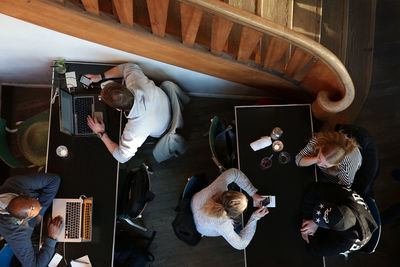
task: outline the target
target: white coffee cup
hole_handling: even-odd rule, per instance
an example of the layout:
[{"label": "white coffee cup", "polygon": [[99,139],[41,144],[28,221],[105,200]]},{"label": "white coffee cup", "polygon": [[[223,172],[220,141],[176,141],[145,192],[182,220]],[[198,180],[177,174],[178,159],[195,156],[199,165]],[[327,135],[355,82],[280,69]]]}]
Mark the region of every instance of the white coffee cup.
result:
[{"label": "white coffee cup", "polygon": [[264,136],[259,139],[251,143],[250,142],[251,149],[252,147],[253,151],[257,151],[266,147],[270,146],[272,143],[271,138],[268,136]]}]

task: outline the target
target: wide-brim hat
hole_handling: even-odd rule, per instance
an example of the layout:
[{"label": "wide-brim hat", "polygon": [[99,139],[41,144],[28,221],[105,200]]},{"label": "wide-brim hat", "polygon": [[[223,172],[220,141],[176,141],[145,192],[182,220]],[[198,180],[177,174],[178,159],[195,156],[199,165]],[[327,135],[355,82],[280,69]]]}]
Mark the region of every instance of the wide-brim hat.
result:
[{"label": "wide-brim hat", "polygon": [[343,231],[348,229],[355,225],[356,221],[356,217],[350,208],[344,205],[336,205],[331,203],[325,202],[320,202],[314,207],[313,214],[313,220],[318,226],[323,228],[336,230],[339,231]]}]

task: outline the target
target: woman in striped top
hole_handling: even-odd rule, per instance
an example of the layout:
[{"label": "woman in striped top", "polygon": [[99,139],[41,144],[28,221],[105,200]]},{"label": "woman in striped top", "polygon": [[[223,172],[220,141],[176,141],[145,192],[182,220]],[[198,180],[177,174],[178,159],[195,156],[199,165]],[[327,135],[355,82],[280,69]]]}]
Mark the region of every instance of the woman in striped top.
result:
[{"label": "woman in striped top", "polygon": [[353,184],[355,174],[361,165],[362,159],[358,144],[355,139],[347,137],[343,132],[330,132],[322,132],[316,133],[306,146],[298,154],[295,161],[298,166],[308,166],[316,164],[323,173],[325,174],[322,180],[335,183],[349,187]]}]

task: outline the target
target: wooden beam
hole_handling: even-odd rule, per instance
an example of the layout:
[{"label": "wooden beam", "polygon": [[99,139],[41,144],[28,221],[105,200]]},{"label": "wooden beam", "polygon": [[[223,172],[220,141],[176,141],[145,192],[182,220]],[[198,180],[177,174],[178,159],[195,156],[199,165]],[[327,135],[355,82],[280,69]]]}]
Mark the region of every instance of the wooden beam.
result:
[{"label": "wooden beam", "polygon": [[312,55],[309,54],[305,52],[301,49],[296,47],[285,69],[285,76],[289,77],[293,77],[300,71],[301,71],[304,66],[312,59]]},{"label": "wooden beam", "polygon": [[134,21],[133,10],[133,0],[113,0],[114,6],[117,13],[119,19],[121,23],[129,26],[133,26]]},{"label": "wooden beam", "polygon": [[228,37],[234,23],[230,21],[216,16],[213,16],[212,20],[212,24],[211,45],[211,52],[215,53],[216,54],[220,54],[224,48],[227,42]]},{"label": "wooden beam", "polygon": [[246,27],[242,27],[242,31],[240,41],[238,53],[238,60],[244,62],[248,61],[252,53],[255,49],[260,40],[263,35],[263,34],[252,29]]},{"label": "wooden beam", "polygon": [[260,70],[251,68],[243,64],[217,56],[205,51],[194,49],[175,41],[157,37],[139,28],[129,28],[106,19],[90,15],[82,11],[68,9],[61,5],[52,1],[42,0],[3,0],[0,6],[0,13],[10,16],[53,30],[69,35],[106,46],[166,63],[227,80],[240,83],[259,88],[263,88],[298,89],[295,85],[283,79]]},{"label": "wooden beam", "polygon": [[153,34],[163,37],[165,34],[167,19],[168,12],[169,0],[146,0],[147,2],[147,7],[149,15],[152,30]]},{"label": "wooden beam", "polygon": [[84,7],[86,11],[90,12],[90,13],[98,15],[99,13],[99,4],[98,0],[81,0]]},{"label": "wooden beam", "polygon": [[200,24],[203,13],[203,11],[183,3],[181,3],[180,6],[181,21],[182,37],[183,43],[187,44],[187,45],[191,46],[194,44]]}]

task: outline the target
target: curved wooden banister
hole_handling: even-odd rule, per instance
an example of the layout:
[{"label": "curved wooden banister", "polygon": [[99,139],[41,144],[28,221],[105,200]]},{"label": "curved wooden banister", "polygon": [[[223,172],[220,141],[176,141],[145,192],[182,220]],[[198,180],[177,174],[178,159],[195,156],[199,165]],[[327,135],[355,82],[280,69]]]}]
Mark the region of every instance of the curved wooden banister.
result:
[{"label": "curved wooden banister", "polygon": [[355,94],[354,86],[351,78],[345,67],[339,59],[329,50],[317,42],[307,37],[288,28],[268,20],[222,2],[214,0],[178,0],[181,2],[203,10],[215,15],[255,30],[264,33],[291,44],[307,52],[324,64],[331,70],[338,80],[338,84],[342,87],[342,98],[336,101],[330,99],[330,92],[319,89],[317,96],[312,106],[314,115],[318,117],[322,117],[328,113],[336,113],[345,110],[353,101]]}]

